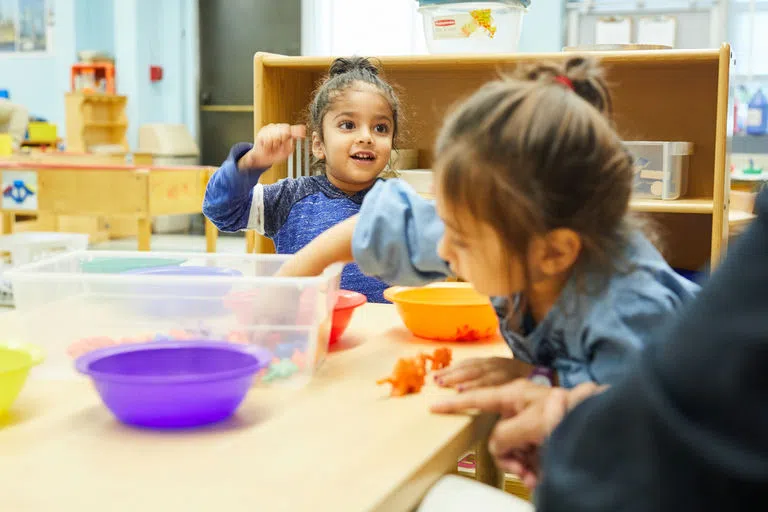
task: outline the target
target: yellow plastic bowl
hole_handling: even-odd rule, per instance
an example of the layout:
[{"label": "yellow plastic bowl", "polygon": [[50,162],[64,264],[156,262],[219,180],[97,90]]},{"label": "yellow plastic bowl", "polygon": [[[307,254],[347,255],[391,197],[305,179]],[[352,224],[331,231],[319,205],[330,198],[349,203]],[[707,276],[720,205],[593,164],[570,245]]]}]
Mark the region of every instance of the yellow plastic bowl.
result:
[{"label": "yellow plastic bowl", "polygon": [[394,287],[387,289],[384,293],[385,298],[396,305],[398,311],[407,328],[416,336],[427,339],[443,341],[472,341],[493,337],[498,331],[498,319],[488,297],[481,295],[467,283],[440,283],[442,284],[416,288]]},{"label": "yellow plastic bowl", "polygon": [[42,350],[33,345],[5,343],[0,345],[0,416],[8,411],[21,391],[31,368],[43,361],[44,357]]}]

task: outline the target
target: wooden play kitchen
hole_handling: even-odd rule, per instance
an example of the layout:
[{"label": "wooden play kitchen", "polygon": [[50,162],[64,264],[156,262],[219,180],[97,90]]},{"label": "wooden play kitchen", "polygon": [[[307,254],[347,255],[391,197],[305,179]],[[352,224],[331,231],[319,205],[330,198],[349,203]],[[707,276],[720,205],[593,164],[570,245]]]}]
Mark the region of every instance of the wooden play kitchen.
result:
[{"label": "wooden play kitchen", "polygon": [[[202,429],[166,433],[122,426],[100,402],[96,392],[85,379],[48,381],[33,375],[8,416],[0,420],[0,480],[14,483],[3,488],[4,510],[103,511],[106,502],[110,511],[161,510],[245,510],[327,511],[350,510],[386,511],[414,509],[430,487],[444,474],[455,472],[457,459],[477,445],[477,478],[494,486],[502,483],[485,448],[492,421],[487,415],[431,415],[428,406],[453,393],[428,382],[419,394],[394,399],[374,379],[388,374],[397,359],[435,350],[440,344],[414,338],[402,325],[393,305],[366,305],[359,309],[343,339],[306,387],[295,391],[287,388],[252,389],[235,417],[223,423]],[[497,337],[493,342],[452,344],[454,359],[505,355],[509,350]],[[9,334],[15,332],[16,312],[0,317],[0,331]],[[34,478],[17,478],[22,473],[34,474]]]},{"label": "wooden play kitchen", "polygon": [[[665,255],[674,268],[697,270],[710,261],[716,264],[727,245],[729,224],[728,182],[726,178],[729,71],[732,63],[730,46],[725,45],[717,50],[675,51],[595,52],[606,70],[614,101],[614,117],[622,137],[628,141],[662,141],[691,143],[692,152],[689,159],[686,193],[676,200],[636,198],[631,202],[632,210],[650,214],[664,239]],[[394,56],[380,58],[387,78],[400,87],[408,124],[403,128],[411,137],[400,146],[419,150],[419,169],[429,169],[433,161],[433,144],[443,118],[452,105],[504,71],[521,64],[573,57],[570,53],[551,54],[520,54],[473,56]],[[293,57],[259,53],[254,57],[254,131],[270,123],[300,122],[318,81],[331,63],[331,57]],[[270,240],[248,232],[248,251],[270,252],[274,250]],[[279,164],[263,175],[263,183],[270,183],[288,176],[287,164]]]},{"label": "wooden play kitchen", "polygon": [[[36,230],[56,231],[60,228],[58,219],[67,216],[122,218],[135,223],[138,235],[138,250],[150,251],[152,217],[164,215],[201,213],[204,191],[213,168],[198,166],[171,167],[73,163],[0,161],[0,176],[3,192],[0,208],[2,215],[2,234],[13,233],[16,216],[36,215],[42,223]],[[208,252],[215,252],[218,232],[211,222],[206,221],[206,246]]]}]

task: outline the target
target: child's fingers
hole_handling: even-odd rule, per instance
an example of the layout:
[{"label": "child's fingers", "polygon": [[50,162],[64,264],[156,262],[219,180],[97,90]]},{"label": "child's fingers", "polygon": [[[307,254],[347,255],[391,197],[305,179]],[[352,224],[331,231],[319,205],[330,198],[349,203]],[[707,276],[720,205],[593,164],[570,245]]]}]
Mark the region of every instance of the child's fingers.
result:
[{"label": "child's fingers", "polygon": [[305,138],[307,131],[306,126],[302,125],[294,125],[290,127],[290,131],[291,137],[295,139],[298,138]]},{"label": "child's fingers", "polygon": [[498,388],[485,388],[453,396],[439,403],[435,404],[431,407],[431,411],[436,413],[447,414],[457,413],[469,410],[475,409],[487,412],[498,413],[502,407],[503,399],[503,395]]},{"label": "child's fingers", "polygon": [[291,136],[290,125],[284,124],[275,125],[275,129],[271,136],[271,149],[272,153],[283,153],[285,147],[291,140]]},{"label": "child's fingers", "polygon": [[591,396],[602,392],[606,390],[609,386],[599,386],[592,382],[587,382],[579,385],[574,388],[568,393],[567,402],[568,411],[580,403]]},{"label": "child's fingers", "polygon": [[527,472],[520,477],[524,485],[530,490],[535,489],[538,483],[538,479],[536,474],[532,472]]},{"label": "child's fingers", "polygon": [[527,409],[515,416],[498,421],[491,434],[489,444],[489,450],[493,455],[498,457],[534,446],[540,446],[548,434],[545,423],[542,417],[542,408],[534,406]]},{"label": "child's fingers", "polygon": [[449,368],[447,372],[436,375],[435,379],[438,385],[445,387],[454,387],[463,383],[481,378],[484,373],[484,369],[478,365],[476,366],[458,366],[454,368]]},{"label": "child's fingers", "polygon": [[512,458],[504,458],[500,459],[497,459],[497,464],[499,468],[503,471],[508,474],[514,475],[521,478],[526,472],[524,465],[516,459]]},{"label": "child's fingers", "polygon": [[479,379],[483,376],[483,371],[481,368],[471,367],[459,368],[446,375],[444,375],[436,379],[437,385],[446,388],[453,388],[471,381]]},{"label": "child's fingers", "polygon": [[546,400],[543,409],[543,420],[547,436],[560,424],[568,409],[568,392],[560,388],[555,388]]},{"label": "child's fingers", "polygon": [[437,371],[434,374],[436,380],[454,371],[465,367],[477,365],[482,359],[475,358],[462,361],[451,366]]},{"label": "child's fingers", "polygon": [[461,393],[477,389],[500,385],[508,382],[508,377],[505,371],[492,371],[480,376],[479,378],[461,383],[457,386],[457,390]]}]

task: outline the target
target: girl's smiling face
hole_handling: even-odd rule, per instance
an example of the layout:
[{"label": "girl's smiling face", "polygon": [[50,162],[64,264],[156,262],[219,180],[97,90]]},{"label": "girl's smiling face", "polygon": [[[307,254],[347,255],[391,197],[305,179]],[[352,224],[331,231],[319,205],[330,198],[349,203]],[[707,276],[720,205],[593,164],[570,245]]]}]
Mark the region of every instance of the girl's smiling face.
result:
[{"label": "girl's smiling face", "polygon": [[332,184],[347,193],[355,193],[370,187],[386,166],[390,158],[393,143],[394,125],[394,114],[388,101],[374,86],[361,82],[357,82],[337,96],[323,118],[322,125],[322,139],[319,133],[313,133],[313,153],[316,158],[325,161],[325,172]]}]

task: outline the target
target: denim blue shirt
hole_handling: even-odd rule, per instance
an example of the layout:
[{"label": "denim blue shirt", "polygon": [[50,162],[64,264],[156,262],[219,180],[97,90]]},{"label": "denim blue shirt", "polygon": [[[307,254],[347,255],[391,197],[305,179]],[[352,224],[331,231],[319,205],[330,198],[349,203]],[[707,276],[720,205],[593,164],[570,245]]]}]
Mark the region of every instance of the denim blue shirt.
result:
[{"label": "denim blue shirt", "polygon": [[[242,171],[238,169],[237,162],[253,145],[241,142],[233,147],[227,159],[212,177],[207,187],[203,204],[203,212],[221,231],[232,232],[247,229],[253,229],[273,240],[278,254],[293,254],[302,248],[322,232],[359,212],[362,201],[369,189],[348,195],[333,185],[325,175],[282,180],[272,185],[262,185],[258,183],[260,176],[268,169],[251,169]],[[341,288],[365,294],[370,302],[386,302],[382,294],[388,285],[378,279],[365,276],[355,264],[345,265],[342,275]]]},{"label": "denim blue shirt", "polygon": [[[588,290],[590,283],[605,282],[591,294],[580,293],[574,278],[569,281],[555,304],[543,320],[537,324],[527,314],[518,322],[507,321],[519,298],[491,298],[500,321],[502,335],[516,357],[533,365],[549,367],[557,371],[561,387],[572,387],[588,381],[604,384],[615,382],[627,366],[628,360],[653,340],[655,331],[697,293],[699,287],[676,273],[643,235],[636,233],[624,254],[627,270],[607,277],[585,275]],[[422,198],[401,180],[389,180],[374,186],[363,203],[353,241],[353,254],[362,271],[394,284],[420,285],[450,276],[449,266],[437,256],[436,248],[445,228],[432,202]]]}]

